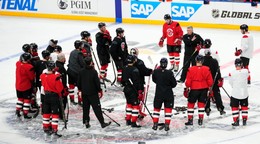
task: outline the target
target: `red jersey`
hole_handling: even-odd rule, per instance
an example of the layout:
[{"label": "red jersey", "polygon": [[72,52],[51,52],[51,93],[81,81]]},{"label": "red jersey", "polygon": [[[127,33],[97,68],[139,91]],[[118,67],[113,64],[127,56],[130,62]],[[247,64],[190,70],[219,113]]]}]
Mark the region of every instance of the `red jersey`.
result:
[{"label": "red jersey", "polygon": [[209,67],[205,66],[193,66],[188,69],[188,70],[185,84],[187,88],[190,88],[191,90],[195,90],[208,88],[212,86],[213,84],[213,80]]},{"label": "red jersey", "polygon": [[25,91],[30,89],[31,87],[32,89],[32,84],[35,77],[35,73],[32,65],[28,63],[24,63],[20,61],[19,60],[16,64],[16,90],[21,91]]},{"label": "red jersey", "polygon": [[182,29],[178,22],[171,21],[173,22],[170,24],[165,23],[163,26],[163,36],[162,36],[164,39],[167,38],[167,45],[181,45],[181,44],[183,33]]},{"label": "red jersey", "polygon": [[60,75],[58,74],[48,74],[44,73],[40,75],[40,80],[41,78],[43,88],[45,92],[47,91],[57,93],[60,97],[61,95],[61,93],[64,88],[60,78]]}]

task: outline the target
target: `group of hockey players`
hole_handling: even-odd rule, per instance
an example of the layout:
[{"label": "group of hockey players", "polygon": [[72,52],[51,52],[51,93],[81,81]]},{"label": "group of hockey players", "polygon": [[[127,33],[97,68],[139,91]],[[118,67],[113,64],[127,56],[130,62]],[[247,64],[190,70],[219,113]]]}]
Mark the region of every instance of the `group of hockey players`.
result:
[{"label": "group of hockey players", "polygon": [[[138,118],[141,119],[147,115],[140,109],[146,107],[146,102],[148,90],[145,86],[145,76],[150,76],[156,85],[153,115],[147,110],[153,119],[153,124],[152,129],[157,130],[162,105],[164,104],[165,119],[164,130],[169,131],[173,107],[174,109],[174,94],[173,89],[179,83],[185,83],[183,95],[188,99],[187,108],[188,120],[185,124],[186,126],[193,125],[193,117],[195,104],[197,103],[198,111],[198,124],[202,125],[205,111],[209,117],[211,111],[210,106],[210,102],[216,103],[217,109],[221,115],[225,114],[223,103],[221,98],[220,89],[223,85],[223,80],[220,70],[218,52],[211,49],[212,44],[210,39],[204,39],[198,34],[194,33],[192,26],[187,27],[187,34],[183,34],[182,28],[179,23],[172,20],[170,14],[164,16],[163,34],[158,45],[163,48],[165,39],[167,39],[167,50],[169,57],[170,69],[167,69],[169,59],[165,58],[160,59],[160,64],[153,69],[147,68],[142,60],[138,58],[139,51],[138,48],[133,48],[128,51],[127,42],[124,35],[124,28],[116,28],[116,35],[112,41],[110,33],[106,28],[106,24],[102,22],[98,23],[99,32],[95,36],[97,45],[96,50],[97,59],[92,48],[91,34],[87,31],[80,32],[81,39],[74,42],[75,49],[70,52],[67,69],[65,67],[66,58],[62,51],[62,47],[58,45],[58,40],[51,39],[47,48],[42,51],[42,60],[38,55],[38,47],[36,43],[28,44],[24,44],[22,48],[24,52],[20,57],[16,64],[16,89],[17,95],[16,114],[19,118],[23,115],[24,119],[30,119],[36,117],[35,115],[31,116],[27,113],[39,110],[42,115],[43,123],[43,129],[46,134],[61,136],[57,133],[59,120],[68,121],[68,117],[65,117],[64,110],[68,105],[67,95],[69,97],[71,105],[80,105],[83,109],[83,123],[88,129],[90,126],[90,118],[89,113],[91,105],[102,128],[109,126],[111,122],[105,123],[101,106],[100,99],[103,95],[102,85],[109,83],[118,87],[123,87],[123,91],[126,99],[125,117],[126,125],[136,128],[142,127],[137,122]],[[248,26],[244,24],[239,27],[243,35],[241,43],[241,49],[236,49],[235,56],[242,56],[235,60],[235,64],[236,70],[230,73],[229,81],[233,89],[231,94],[230,103],[234,121],[233,126],[239,126],[239,112],[242,111],[242,115],[243,125],[246,125],[248,110],[248,94],[247,85],[251,82],[248,68],[250,59],[253,51],[253,39],[248,30]],[[112,81],[107,78],[107,69],[110,63],[114,67],[115,81]],[[185,46],[184,60],[182,68],[179,67],[182,40]],[[40,91],[40,97],[41,105],[38,106],[36,96],[37,91]],[[181,73],[180,79],[176,80],[177,75]],[[75,100],[76,95],[77,96],[77,104]]]}]

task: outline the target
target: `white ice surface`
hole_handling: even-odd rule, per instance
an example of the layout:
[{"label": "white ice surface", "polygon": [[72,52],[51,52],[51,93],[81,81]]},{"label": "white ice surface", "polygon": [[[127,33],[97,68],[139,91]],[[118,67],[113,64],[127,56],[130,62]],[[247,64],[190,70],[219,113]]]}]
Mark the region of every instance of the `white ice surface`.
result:
[{"label": "white ice surface", "polygon": [[[14,117],[15,104],[16,100],[15,85],[15,63],[22,52],[22,44],[34,42],[38,44],[39,48],[39,56],[43,49],[46,49],[49,39],[58,39],[67,58],[69,53],[73,48],[73,44],[75,40],[80,39],[80,33],[83,29],[92,32],[93,48],[95,48],[95,33],[98,31],[97,26],[97,22],[75,21],[54,20],[46,19],[36,19],[12,17],[6,17],[0,16],[0,31],[1,35],[0,42],[1,47],[0,58],[0,74],[1,78],[0,89],[0,143],[42,143],[42,140],[34,140],[29,137],[26,137],[23,131],[16,130],[8,121]],[[210,125],[216,123],[230,126],[232,120],[230,108],[228,105],[229,100],[225,93],[221,91],[228,116],[222,119],[213,119],[219,117],[218,112],[213,107],[213,113],[208,123],[206,116],[205,121],[206,127],[185,133],[173,131],[180,134],[174,137],[174,134],[167,136],[162,136],[155,140],[149,140],[145,143],[172,143],[176,144],[183,143],[196,143],[200,144],[223,143],[229,143],[242,144],[246,143],[255,144],[259,144],[260,130],[260,96],[258,95],[260,91],[260,69],[258,64],[260,63],[259,55],[260,51],[260,32],[251,32],[254,37],[255,43],[255,47],[254,58],[250,60],[250,68],[252,80],[252,84],[249,88],[250,97],[249,102],[252,109],[252,116],[249,110],[249,125],[245,128],[233,130],[227,126],[223,128],[211,128]],[[161,26],[147,25],[119,24],[107,23],[107,27],[113,38],[115,35],[115,28],[120,27],[125,28],[125,34],[129,45],[129,49],[132,47],[138,47],[140,51],[140,58],[144,60],[147,66],[151,68],[157,63],[161,57],[168,57],[166,54],[166,48],[160,48],[156,46],[158,41],[161,36]],[[203,29],[195,28],[195,32],[200,34],[204,38],[210,38],[213,44],[214,49],[218,50],[221,59],[222,75],[227,76],[230,71],[234,69],[233,62],[235,58],[234,53],[235,47],[239,48],[241,35],[239,30]],[[119,115],[114,114],[111,116],[118,117],[123,117],[124,108],[124,102],[122,93],[118,91],[114,92],[115,88],[111,88],[104,94],[111,97],[109,102],[105,97],[103,106],[114,106],[116,112],[123,112]],[[182,91],[182,87],[176,89],[176,106],[180,101],[181,105],[186,105],[185,100],[181,95]],[[152,82],[149,94],[148,107],[152,112],[152,102],[154,90],[154,85]],[[148,123],[144,123],[145,127],[144,130],[151,131],[151,124],[150,117],[146,116]],[[175,120],[175,116],[172,117],[172,127],[177,127],[176,124],[181,121]],[[110,64],[108,78],[113,79],[113,74],[111,65]],[[224,85],[227,91],[231,90],[227,80]],[[149,54],[153,60],[153,65],[147,60]],[[69,129],[83,129],[79,123],[76,127]],[[124,125],[123,118],[121,118],[120,124]],[[186,119],[182,119],[180,125],[183,126],[182,121]],[[109,139],[110,143],[116,142]],[[182,29],[186,32],[186,28]],[[78,122],[81,123],[81,118]],[[197,121],[195,116],[195,123]],[[96,132],[100,130],[93,130]],[[112,97],[114,95],[118,97]],[[102,141],[105,143],[108,141]],[[137,143],[136,141],[131,143]]]}]

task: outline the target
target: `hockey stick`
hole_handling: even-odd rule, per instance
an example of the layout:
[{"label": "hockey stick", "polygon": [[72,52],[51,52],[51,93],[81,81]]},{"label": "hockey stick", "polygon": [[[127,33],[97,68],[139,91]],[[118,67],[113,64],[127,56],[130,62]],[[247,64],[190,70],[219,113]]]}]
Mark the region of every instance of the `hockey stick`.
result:
[{"label": "hockey stick", "polygon": [[[112,83],[111,84],[112,87],[115,83],[117,78],[116,73],[114,60],[110,60],[112,61],[112,65],[114,74],[114,79]],[[111,55],[109,56],[111,57]],[[111,58],[111,59],[112,59],[113,58]]]},{"label": "hockey stick", "polygon": [[[152,119],[153,119],[152,115],[145,103],[142,101],[141,101],[145,107]],[[135,87],[134,87],[133,83],[129,77],[129,81],[134,90],[137,95],[138,95],[138,93]]]},{"label": "hockey stick", "polygon": [[115,110],[113,109],[115,108],[101,108],[104,110],[108,111],[110,113]]},{"label": "hockey stick", "polygon": [[119,126],[121,126],[121,125],[109,116],[103,111],[102,112],[102,113],[115,123]]},{"label": "hockey stick", "polygon": [[[220,66],[217,70],[217,71],[215,75],[214,80],[212,85],[209,89],[210,93],[211,92],[216,81],[217,77],[217,76],[219,73]],[[207,104],[210,99],[210,96],[208,96],[207,101],[206,101],[204,109],[206,108]],[[213,96],[214,98],[214,95]]]},{"label": "hockey stick", "polygon": [[64,125],[63,129],[67,129],[67,121],[65,117],[65,114],[63,101],[62,97],[59,97],[59,98],[61,109],[62,114],[63,118]]},{"label": "hockey stick", "polygon": [[222,85],[222,88],[229,98],[231,98],[231,97]]},{"label": "hockey stick", "polygon": [[175,77],[177,77],[186,65],[189,64],[193,56],[197,51],[197,50],[196,48],[190,57],[188,61],[186,61],[182,68],[176,73]]}]

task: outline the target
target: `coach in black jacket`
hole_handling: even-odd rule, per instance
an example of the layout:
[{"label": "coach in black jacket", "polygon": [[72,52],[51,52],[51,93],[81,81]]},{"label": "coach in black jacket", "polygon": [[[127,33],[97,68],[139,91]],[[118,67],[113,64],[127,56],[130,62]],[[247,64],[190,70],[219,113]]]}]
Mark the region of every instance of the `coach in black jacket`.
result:
[{"label": "coach in black jacket", "polygon": [[104,118],[102,114],[101,106],[99,98],[101,98],[103,95],[102,90],[100,86],[100,82],[97,71],[95,70],[93,66],[93,62],[91,57],[86,57],[84,60],[86,67],[79,71],[78,80],[78,88],[82,95],[83,105],[83,124],[85,124],[87,129],[88,127],[89,129],[90,125],[89,123],[90,119],[89,115],[90,105],[91,105],[96,116],[100,123],[102,128],[106,127],[106,126],[110,125],[110,121],[109,123],[105,123],[104,120]]}]

